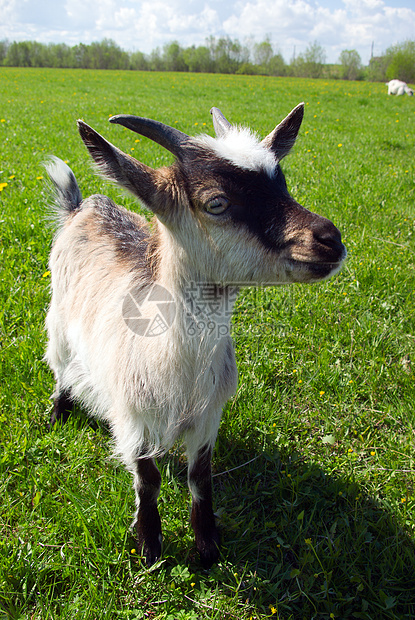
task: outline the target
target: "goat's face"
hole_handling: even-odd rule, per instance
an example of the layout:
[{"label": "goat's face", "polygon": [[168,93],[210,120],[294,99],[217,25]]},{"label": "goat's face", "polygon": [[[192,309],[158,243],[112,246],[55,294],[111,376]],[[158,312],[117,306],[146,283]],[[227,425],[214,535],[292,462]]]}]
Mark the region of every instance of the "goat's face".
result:
[{"label": "goat's face", "polygon": [[[302,120],[303,106],[299,105],[261,143],[249,132],[231,126],[217,109],[213,109],[217,139],[206,136],[192,138],[156,122],[134,117],[113,117],[116,121],[150,137],[176,154],[178,160],[171,167],[155,171],[123,154],[84,124],[80,124],[81,135],[95,160],[105,174],[137,195],[158,217],[170,231],[200,278],[221,282],[265,284],[276,284],[288,282],[312,282],[329,277],[339,270],[346,253],[339,231],[329,220],[305,209],[290,196],[279,162],[293,146]],[[147,127],[154,122],[156,133]]]},{"label": "goat's face", "polygon": [[[193,262],[205,261],[200,270],[209,270],[208,276],[214,279],[276,284],[287,282],[310,282],[330,276],[339,268],[345,256],[345,249],[341,241],[340,233],[330,221],[305,209],[290,196],[281,167],[276,160],[272,171],[266,169],[250,170],[241,168],[229,161],[196,146],[188,148],[188,152],[180,163],[181,174],[186,180],[188,210],[198,222],[198,230],[207,237],[212,254],[209,260],[201,252],[201,241],[196,234],[189,242],[194,246]],[[178,226],[187,229],[182,223],[190,216],[187,212]],[[216,265],[219,271],[215,274]]]}]

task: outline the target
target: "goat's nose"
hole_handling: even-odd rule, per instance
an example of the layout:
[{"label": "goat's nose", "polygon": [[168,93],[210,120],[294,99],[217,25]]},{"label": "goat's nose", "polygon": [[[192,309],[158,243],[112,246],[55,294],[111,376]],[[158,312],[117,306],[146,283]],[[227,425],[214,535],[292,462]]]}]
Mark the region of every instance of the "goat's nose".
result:
[{"label": "goat's nose", "polygon": [[324,218],[313,230],[313,236],[315,241],[339,256],[339,258],[344,255],[345,249],[341,239],[341,233],[331,221]]}]

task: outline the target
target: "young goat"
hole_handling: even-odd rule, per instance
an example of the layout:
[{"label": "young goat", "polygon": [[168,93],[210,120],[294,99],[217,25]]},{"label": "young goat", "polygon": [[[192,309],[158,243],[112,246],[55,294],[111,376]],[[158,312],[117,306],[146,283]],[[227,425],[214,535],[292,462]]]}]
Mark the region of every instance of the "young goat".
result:
[{"label": "young goat", "polygon": [[302,121],[304,105],[300,104],[261,142],[249,130],[232,126],[217,108],[211,110],[217,138],[206,135],[191,137],[157,121],[126,115],[114,116],[109,122],[120,124],[158,143],[176,155],[173,165],[155,170],[126,155],[83,122],[78,122],[80,134],[100,172],[134,194],[155,216],[150,226],[144,218],[119,206],[103,195],[94,195],[83,201],[73,173],[62,161],[54,158],[47,168],[54,185],[57,206],[62,225],[51,252],[52,298],[47,320],[49,342],[46,357],[56,377],[55,403],[51,423],[66,421],[75,400],[85,404],[91,414],[109,422],[119,455],[134,477],[137,508],[134,525],[138,546],[149,566],[161,555],[161,524],[157,506],[161,478],[153,457],[165,453],[180,435],[184,440],[188,461],[188,482],[192,497],[191,521],[201,562],[207,568],[219,558],[219,533],[212,508],[211,457],[224,404],[236,390],[237,372],[229,330],[232,307],[238,286],[318,281],[337,273],[346,255],[339,231],[330,221],[303,208],[290,196],[279,162],[292,149]]},{"label": "young goat", "polygon": [[401,95],[408,94],[409,96],[413,96],[413,90],[409,88],[407,84],[400,80],[394,79],[385,84],[388,86],[388,95],[396,95],[400,96]]}]

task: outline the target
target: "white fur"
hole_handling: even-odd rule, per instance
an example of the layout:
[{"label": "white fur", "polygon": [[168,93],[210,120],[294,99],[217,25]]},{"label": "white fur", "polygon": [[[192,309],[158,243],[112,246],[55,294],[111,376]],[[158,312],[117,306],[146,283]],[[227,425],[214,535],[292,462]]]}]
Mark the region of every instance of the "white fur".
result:
[{"label": "white fur", "polygon": [[[201,338],[187,338],[184,318],[192,312],[185,297],[185,289],[178,285],[178,264],[170,254],[174,249],[175,243],[168,230],[162,227],[164,259],[158,282],[173,295],[177,317],[170,329],[155,338],[137,335],[128,328],[121,315],[122,302],[136,283],[129,272],[115,278],[112,270],[114,262],[111,248],[102,247],[96,265],[99,270],[99,278],[95,277],[93,261],[86,272],[72,255],[75,222],[64,228],[55,242],[50,261],[53,294],[47,321],[49,340],[46,357],[56,376],[57,386],[56,396],[63,390],[70,391],[73,397],[84,403],[92,413],[108,421],[112,427],[117,451],[130,469],[145,448],[148,456],[166,452],[181,433],[185,435],[189,458],[193,456],[201,445],[214,445],[223,404],[236,389],[236,368],[232,352],[229,362],[231,374],[226,383],[222,379],[224,359],[233,350],[229,336],[221,338],[205,329]],[[230,312],[216,319],[229,327]],[[196,278],[196,272],[189,268],[186,276]],[[77,219],[88,213],[87,203]]]},{"label": "white fur", "polygon": [[404,95],[405,93],[411,96],[413,95],[413,90],[409,88],[407,84],[401,80],[393,79],[387,83],[388,89],[388,95]]},{"label": "white fur", "polygon": [[243,128],[232,126],[225,135],[218,138],[214,138],[207,135],[201,135],[194,139],[195,142],[210,149],[218,156],[243,169],[258,171],[264,170],[272,177],[275,173],[277,163],[273,153],[262,145],[257,136],[247,128]]}]

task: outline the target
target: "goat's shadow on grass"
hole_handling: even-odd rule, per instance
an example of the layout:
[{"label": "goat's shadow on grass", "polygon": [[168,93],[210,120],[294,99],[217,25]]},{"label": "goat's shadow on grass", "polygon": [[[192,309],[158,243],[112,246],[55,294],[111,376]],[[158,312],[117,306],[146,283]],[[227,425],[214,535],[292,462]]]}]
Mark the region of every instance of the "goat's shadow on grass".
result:
[{"label": "goat's shadow on grass", "polygon": [[[415,544],[389,511],[374,498],[369,496],[351,477],[330,475],[295,451],[285,456],[279,453],[264,453],[219,435],[213,482],[214,486],[215,508],[219,515],[222,534],[222,562],[210,571],[210,580],[224,586],[235,569],[240,579],[238,594],[241,603],[248,603],[262,613],[269,613],[271,605],[285,618],[391,618],[415,618]],[[200,571],[196,553],[188,549],[167,526],[167,554],[172,564],[179,558],[181,565],[185,556],[191,571]],[[186,485],[186,470],[182,460],[175,456],[169,461],[170,473],[181,484]],[[219,472],[220,463],[228,463],[227,454],[232,454],[233,466]]]},{"label": "goat's shadow on grass", "polygon": [[[240,606],[247,605],[263,614],[270,614],[270,605],[284,618],[372,618],[409,619],[415,617],[415,543],[395,519],[393,513],[363,490],[351,475],[329,475],[298,452],[259,452],[257,448],[227,437],[220,431],[214,458],[214,507],[219,517],[222,536],[222,561],[207,573],[202,570],[190,535],[191,529],[186,514],[182,524],[183,532],[178,531],[167,515],[163,521],[164,547],[163,554],[164,566],[171,571],[178,565],[186,565],[191,573],[198,574],[233,597],[237,594]],[[187,494],[187,464],[178,450],[160,460],[159,466],[164,478],[168,477]],[[77,425],[88,426],[105,434],[109,431],[102,422],[97,423],[76,410]],[[183,602],[184,607],[194,610],[196,604],[190,597]],[[164,511],[162,490],[160,505],[162,516]]]}]

